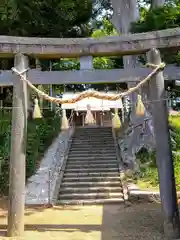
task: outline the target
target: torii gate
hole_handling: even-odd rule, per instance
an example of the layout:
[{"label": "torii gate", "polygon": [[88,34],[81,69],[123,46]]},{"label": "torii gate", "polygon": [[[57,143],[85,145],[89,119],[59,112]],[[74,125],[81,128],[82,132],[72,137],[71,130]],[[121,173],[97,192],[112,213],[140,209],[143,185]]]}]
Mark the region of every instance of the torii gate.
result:
[{"label": "torii gate", "polygon": [[[92,56],[99,56],[130,55],[144,53],[150,50],[148,58],[148,62],[155,65],[159,65],[161,61],[159,52],[154,47],[161,49],[171,48],[172,49],[180,49],[180,28],[174,28],[155,32],[136,34],[125,36],[103,38],[98,40],[90,38],[86,39],[78,39],[24,38],[18,37],[0,36],[0,57],[15,57],[15,67],[22,75],[26,76],[28,68],[28,55],[38,58],[44,58],[48,59],[64,57],[81,57],[85,59],[92,58]],[[154,126],[156,137],[157,162],[159,175],[161,200],[164,217],[164,228],[166,233],[173,237],[179,237],[179,214],[178,210],[171,148],[169,141],[168,120],[167,107],[163,100],[164,98],[164,80],[161,70],[151,79],[149,91],[152,102],[152,110],[154,122]],[[13,104],[12,134],[11,145],[10,170],[10,187],[9,202],[8,235],[13,237],[22,235],[24,231],[24,201],[25,179],[25,145],[27,121],[27,84],[14,75],[13,85],[14,89]]]}]

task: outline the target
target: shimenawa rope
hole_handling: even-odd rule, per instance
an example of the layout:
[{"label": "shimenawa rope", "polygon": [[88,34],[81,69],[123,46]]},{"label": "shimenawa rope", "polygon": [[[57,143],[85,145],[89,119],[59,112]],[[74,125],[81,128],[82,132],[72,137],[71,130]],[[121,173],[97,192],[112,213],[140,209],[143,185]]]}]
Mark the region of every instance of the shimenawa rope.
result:
[{"label": "shimenawa rope", "polygon": [[22,78],[20,79],[26,81],[29,87],[34,90],[37,94],[45,99],[45,100],[56,103],[56,104],[75,103],[85,98],[89,97],[93,97],[99,99],[114,101],[119,99],[131,93],[136,91],[143,85],[153,77],[159,70],[164,69],[165,65],[163,62],[158,65],[149,64],[149,62],[147,65],[155,69],[144,79],[136,85],[136,86],[129,89],[125,92],[117,94],[111,95],[100,93],[97,91],[88,90],[81,93],[77,96],[75,98],[69,99],[61,99],[49,96],[49,95],[38,89],[28,80],[27,79],[23,74],[26,71],[20,72],[15,68],[13,66],[12,70]]}]

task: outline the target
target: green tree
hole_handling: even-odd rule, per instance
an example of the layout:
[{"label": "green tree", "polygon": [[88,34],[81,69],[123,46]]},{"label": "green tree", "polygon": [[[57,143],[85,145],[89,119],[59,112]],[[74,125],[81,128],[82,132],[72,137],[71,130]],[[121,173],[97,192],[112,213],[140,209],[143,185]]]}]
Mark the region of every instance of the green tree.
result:
[{"label": "green tree", "polygon": [[[178,1],[175,5],[174,0],[173,2],[169,2],[162,7],[159,7],[155,9],[150,9],[150,10],[143,8],[142,9],[141,13],[141,17],[139,21],[132,24],[132,29],[131,31],[135,33],[146,32],[160,30],[171,28],[179,27],[180,25],[180,4]],[[167,63],[173,64],[174,63],[178,65],[180,64],[180,53],[174,54],[169,54],[169,49],[167,52],[163,52],[162,57],[163,55],[163,60]]]},{"label": "green tree", "polygon": [[[172,0],[173,1],[167,1],[167,2],[163,7],[159,7],[155,9],[151,9],[142,8],[141,11],[141,17],[139,21],[132,24],[132,32],[136,33],[153,31],[166,29],[168,28],[172,28],[179,27],[180,25],[180,2]],[[170,52],[169,48],[167,51],[163,51],[161,54],[163,61],[164,61],[168,64],[174,64],[178,66],[180,65],[180,53],[178,50],[177,53],[170,53]],[[179,94],[179,91],[177,86],[176,85],[175,87],[173,83],[168,82],[168,84],[175,93]],[[141,59],[145,62],[144,58]]]},{"label": "green tree", "polygon": [[[80,37],[90,36],[91,32],[91,28],[89,24],[89,21],[92,16],[92,0],[31,0],[33,1],[25,0],[7,0],[5,5],[0,5],[0,34],[3,35],[34,37]],[[13,63],[12,59],[5,59],[0,61],[0,69],[11,69]],[[35,65],[35,60],[32,58],[30,62],[31,66]],[[42,66],[46,65],[46,69],[49,63],[43,61]],[[9,96],[8,90],[5,95]],[[62,65],[65,67],[65,64]]]},{"label": "green tree", "polygon": [[0,30],[2,35],[10,35],[34,37],[67,37],[86,36],[90,34],[87,24],[92,15],[92,4],[91,0],[85,0],[87,1],[79,0],[31,0],[33,1],[25,0],[9,0],[6,5],[1,7],[1,12],[3,13],[0,17],[1,20],[0,25]]}]

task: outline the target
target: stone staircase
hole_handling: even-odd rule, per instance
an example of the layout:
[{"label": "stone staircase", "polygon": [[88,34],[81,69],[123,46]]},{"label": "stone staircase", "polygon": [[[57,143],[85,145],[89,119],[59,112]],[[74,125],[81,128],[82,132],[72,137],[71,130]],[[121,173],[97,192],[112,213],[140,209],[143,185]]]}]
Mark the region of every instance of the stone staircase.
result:
[{"label": "stone staircase", "polygon": [[120,177],[117,158],[116,157],[116,150],[114,145],[114,141],[112,136],[112,132],[111,128],[105,127],[101,127],[97,128],[82,128],[76,129],[74,136],[73,136],[71,148],[68,157],[66,166],[60,188],[58,204],[86,204],[117,203],[124,201],[123,196],[123,192]]}]

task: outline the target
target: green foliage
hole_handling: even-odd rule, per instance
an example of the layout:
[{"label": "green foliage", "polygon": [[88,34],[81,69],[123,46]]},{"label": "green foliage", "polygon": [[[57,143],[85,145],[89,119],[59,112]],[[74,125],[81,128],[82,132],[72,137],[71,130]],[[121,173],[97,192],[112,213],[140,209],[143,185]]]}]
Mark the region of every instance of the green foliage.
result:
[{"label": "green foliage", "polygon": [[65,37],[72,36],[70,37],[82,36],[87,35],[89,31],[87,23],[92,15],[92,4],[91,0],[85,0],[87,1],[79,0],[34,0],[30,1],[26,0],[10,0],[3,6],[1,6],[0,25],[1,34],[5,35],[9,35],[43,37]]},{"label": "green foliage", "polygon": [[[26,178],[28,178],[34,174],[47,147],[51,144],[53,139],[59,134],[60,128],[60,118],[56,116],[52,113],[47,110],[44,114],[44,118],[30,121],[28,121],[27,134],[27,139],[26,162]],[[11,129],[10,120],[10,116],[7,115],[3,118],[1,118],[0,125],[0,157],[0,190],[2,194],[7,194],[8,190],[9,174],[10,147]]]},{"label": "green foliage", "polygon": [[[156,163],[156,158],[155,151],[151,153],[146,151],[140,151],[137,155],[137,159],[141,160],[140,161],[140,171],[138,175],[138,179],[139,179],[143,182],[153,187],[157,187],[159,185],[158,174]],[[175,137],[176,144],[176,148],[174,150],[176,153],[173,154],[174,165],[174,169],[176,181],[176,184],[177,190],[180,190],[180,142],[180,116],[171,116],[170,115],[169,120],[170,125],[173,130]]]},{"label": "green foliage", "polygon": [[175,134],[175,138],[177,151],[179,151],[180,153],[180,116],[171,116],[170,118],[169,116],[169,120],[171,125],[173,129]]},{"label": "green foliage", "polygon": [[155,152],[151,152],[143,151],[145,152],[140,151],[137,155],[136,157],[140,162],[140,172],[138,174],[138,179],[139,179],[144,182],[149,183],[147,184],[153,187],[157,186],[159,184],[158,179],[158,175],[156,163],[156,159]]},{"label": "green foliage", "polygon": [[180,192],[180,155],[175,155],[174,158],[174,167],[176,183],[177,190],[179,190]]},{"label": "green foliage", "polygon": [[132,32],[146,32],[156,30],[160,30],[170,28],[178,27],[180,24],[180,4],[176,5],[176,7],[172,6],[171,4],[167,4],[167,5],[151,10],[153,9],[147,10],[148,9],[143,9],[143,14],[139,21],[133,24],[132,25]]},{"label": "green foliage", "polygon": [[[155,9],[151,9],[149,10],[145,8],[141,8],[141,15],[140,20],[134,23],[132,23],[131,32],[136,33],[146,32],[159,30],[178,27],[180,26],[180,5],[179,1],[168,1],[163,7],[159,7]],[[163,52],[162,55],[163,61],[170,64],[175,64],[179,65],[180,63],[180,56],[179,52],[176,54],[169,54],[169,49],[167,52]]]},{"label": "green foliage", "polygon": [[92,34],[91,36],[94,38],[99,38],[107,36],[118,36],[118,32],[116,30],[113,26],[109,19],[105,18],[104,18],[102,22],[103,22],[101,29],[95,29]]},{"label": "green foliage", "polygon": [[[104,18],[103,21],[103,25],[101,29],[95,29],[92,34],[91,36],[94,38],[100,38],[108,36],[117,36],[118,34],[116,30],[114,28],[111,22],[106,18]],[[110,69],[114,68],[115,61],[111,58],[103,57],[96,57],[95,59],[94,57],[93,65],[95,69]]]},{"label": "green foliage", "polygon": [[72,70],[79,70],[80,68],[80,61],[77,59],[73,59],[63,58],[65,59],[60,59],[60,61],[59,61],[55,64],[54,65],[54,70],[59,70],[63,71]]}]

